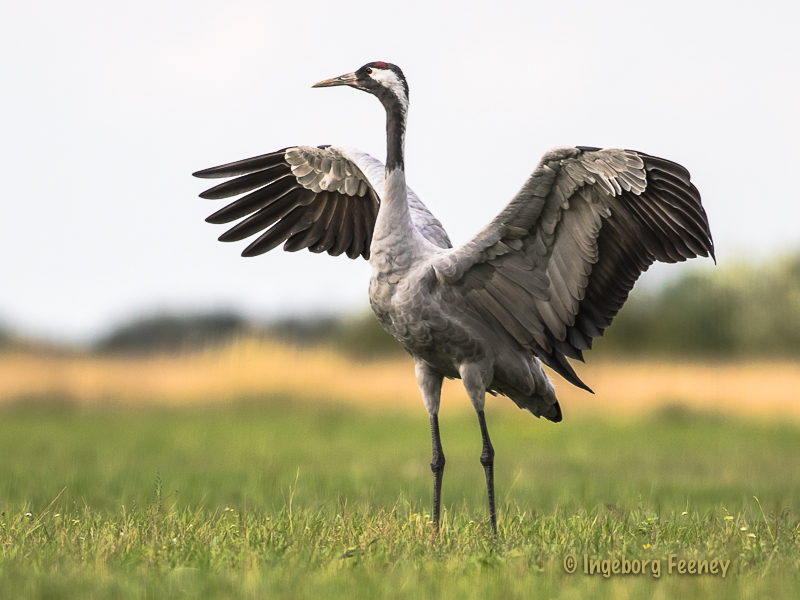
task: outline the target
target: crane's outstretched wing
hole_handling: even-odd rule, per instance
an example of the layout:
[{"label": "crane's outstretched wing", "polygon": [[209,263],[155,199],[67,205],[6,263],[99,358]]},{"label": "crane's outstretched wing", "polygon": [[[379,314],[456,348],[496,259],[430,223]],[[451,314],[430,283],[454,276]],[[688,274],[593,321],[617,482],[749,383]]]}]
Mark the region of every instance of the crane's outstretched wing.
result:
[{"label": "crane's outstretched wing", "polygon": [[[219,199],[246,194],[207,218],[207,222],[221,224],[243,219],[220,237],[220,241],[238,241],[266,230],[242,252],[242,256],[254,256],[267,252],[284,242],[284,250],[297,251],[306,248],[316,253],[327,252],[334,257],[344,253],[350,258],[369,257],[371,241],[384,184],[384,166],[380,161],[354,149],[325,146],[298,146],[196,172],[194,176],[202,178],[236,177],[201,193],[202,198]],[[414,193],[408,190],[412,220],[428,239],[443,248],[450,248],[451,244],[439,221],[435,219]]]},{"label": "crane's outstretched wing", "polygon": [[441,255],[433,265],[440,284],[463,296],[467,303],[494,327],[506,330],[522,346],[530,349],[546,364],[574,384],[588,390],[564,357],[583,360],[582,351],[591,348],[593,338],[600,337],[623,305],[637,278],[655,261],[676,262],[697,256],[715,256],[708,221],[697,191],[685,169],[676,163],[630,150],[604,150],[582,147],[553,150],[546,154],[516,197],[488,226],[463,246]]}]

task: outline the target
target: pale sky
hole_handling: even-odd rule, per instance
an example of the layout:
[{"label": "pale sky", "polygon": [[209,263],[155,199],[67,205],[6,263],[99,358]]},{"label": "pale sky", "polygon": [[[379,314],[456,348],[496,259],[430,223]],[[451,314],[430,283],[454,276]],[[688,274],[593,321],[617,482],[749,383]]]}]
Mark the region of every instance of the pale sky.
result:
[{"label": "pale sky", "polygon": [[[310,89],[311,84],[379,59],[400,65],[409,81],[411,98],[406,161],[408,181],[459,244],[487,223],[512,198],[547,149],[568,144],[632,148],[679,162],[689,169],[708,213],[720,265],[742,256],[764,257],[800,249],[800,194],[796,180],[800,158],[800,3],[671,1],[551,2],[394,2],[156,1],[119,2],[6,2],[0,39],[0,171],[3,188],[0,227],[0,322],[29,334],[67,341],[87,341],[129,316],[159,310],[238,309],[261,319],[315,312],[353,312],[367,307],[368,263],[305,252],[290,254],[277,250],[255,259],[238,256],[248,242],[222,244],[215,240],[226,228],[204,223],[204,218],[223,204],[196,197],[210,182],[191,178],[192,171],[298,144],[352,145],[385,159],[384,114],[376,99],[351,89]],[[660,268],[643,279],[679,273],[685,264]]]}]

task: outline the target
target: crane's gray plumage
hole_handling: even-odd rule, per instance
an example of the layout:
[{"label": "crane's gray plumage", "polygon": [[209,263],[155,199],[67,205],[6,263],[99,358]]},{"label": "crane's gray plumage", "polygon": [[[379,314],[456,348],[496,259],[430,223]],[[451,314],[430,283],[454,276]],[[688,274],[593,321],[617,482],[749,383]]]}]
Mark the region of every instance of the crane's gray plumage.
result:
[{"label": "crane's gray plumage", "polygon": [[286,251],[302,250],[368,258],[372,267],[369,295],[372,309],[382,326],[414,357],[418,383],[432,422],[435,520],[438,529],[440,489],[444,463],[438,428],[439,399],[443,377],[461,378],[479,417],[493,529],[495,522],[492,448],[483,412],[486,392],[502,394],[533,414],[557,422],[563,418],[553,385],[540,365],[545,364],[578,387],[591,391],[578,377],[567,359],[581,359],[618,313],[638,277],[655,261],[676,262],[699,256],[715,256],[706,214],[688,172],[676,163],[631,150],[578,147],[549,151],[509,205],[486,228],[455,250],[440,223],[406,185],[403,156],[409,86],[398,66],[380,62],[367,64],[356,72],[319,83],[315,87],[347,85],[379,97],[387,112],[387,165],[353,148],[298,146],[194,173],[203,178],[236,177],[201,194],[203,198],[217,199],[246,194],[207,218],[210,223],[239,222],[220,237],[220,241],[237,241],[260,233],[242,255],[255,256],[283,244]]}]

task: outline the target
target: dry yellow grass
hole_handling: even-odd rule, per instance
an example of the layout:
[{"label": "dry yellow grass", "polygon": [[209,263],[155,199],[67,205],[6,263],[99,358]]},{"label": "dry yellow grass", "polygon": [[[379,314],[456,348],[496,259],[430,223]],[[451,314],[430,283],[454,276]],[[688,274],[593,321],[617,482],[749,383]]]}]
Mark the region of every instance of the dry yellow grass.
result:
[{"label": "dry yellow grass", "polygon": [[[191,354],[129,358],[41,355],[30,353],[0,355],[0,403],[31,396],[60,395],[86,405],[104,405],[144,403],[182,405],[232,402],[245,397],[289,395],[317,402],[347,402],[379,409],[389,407],[422,409],[410,358],[403,357],[386,361],[358,362],[325,348],[296,348],[259,340],[244,339],[225,347]],[[554,375],[560,400],[567,414],[601,413],[636,414],[651,411],[661,405],[682,403],[703,410],[772,418],[800,419],[800,362],[662,362],[625,360],[594,361],[579,367],[579,374],[596,392],[595,396],[577,389]],[[445,382],[443,405],[447,410],[471,408],[459,382]],[[502,398],[497,404],[513,409],[513,403]]]}]

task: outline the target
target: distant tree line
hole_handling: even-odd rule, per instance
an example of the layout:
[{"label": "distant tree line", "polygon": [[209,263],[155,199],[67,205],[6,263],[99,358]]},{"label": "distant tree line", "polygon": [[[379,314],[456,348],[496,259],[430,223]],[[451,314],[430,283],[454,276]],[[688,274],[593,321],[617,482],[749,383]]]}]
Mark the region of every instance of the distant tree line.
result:
[{"label": "distant tree line", "polygon": [[300,345],[328,345],[354,356],[362,358],[402,353],[402,349],[380,326],[370,312],[347,317],[326,316],[292,317],[265,324],[258,323],[233,312],[200,314],[163,313],[136,318],[116,328],[94,344],[93,351],[103,354],[139,354],[157,352],[191,351],[198,348],[223,345],[239,337],[257,337]]},{"label": "distant tree line", "polygon": [[[636,289],[603,338],[595,341],[594,356],[616,354],[711,357],[765,356],[770,357],[800,357],[800,254],[794,257],[759,265],[737,264],[693,269],[657,290]],[[380,326],[369,312],[347,317],[316,317],[287,319],[264,325],[255,323],[234,312],[199,315],[157,315],[136,320],[121,326],[96,344],[96,350],[103,352],[137,352],[170,351],[224,343],[238,336],[262,336],[296,344],[327,344],[356,357],[371,358],[402,353],[402,349]]]},{"label": "distant tree line", "polygon": [[231,312],[221,312],[206,314],[190,314],[168,313],[150,315],[134,319],[119,326],[95,343],[94,349],[101,353],[133,353],[172,352],[193,349],[211,344],[224,343],[253,329],[248,320],[242,316]]}]

